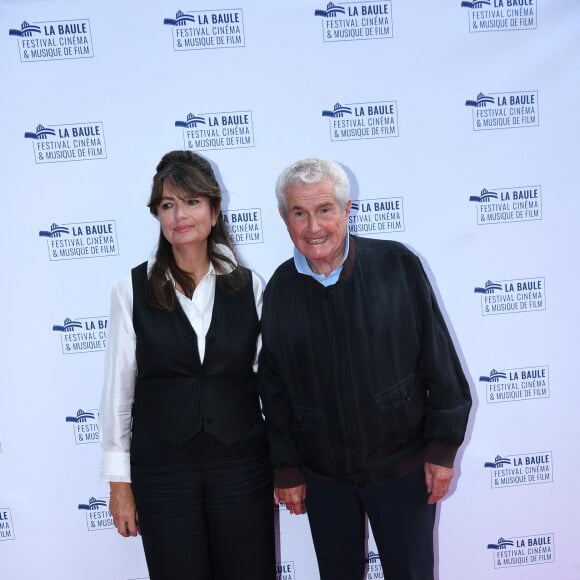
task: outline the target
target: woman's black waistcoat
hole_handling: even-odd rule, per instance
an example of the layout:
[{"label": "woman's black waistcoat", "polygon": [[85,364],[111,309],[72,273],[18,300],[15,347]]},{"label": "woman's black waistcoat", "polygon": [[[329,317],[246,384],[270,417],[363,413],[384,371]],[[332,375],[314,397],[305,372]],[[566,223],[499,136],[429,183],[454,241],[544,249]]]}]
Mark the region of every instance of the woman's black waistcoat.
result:
[{"label": "woman's black waistcoat", "polygon": [[251,426],[261,420],[255,374],[252,367],[255,355],[259,324],[252,287],[251,273],[246,270],[245,282],[240,290],[232,290],[227,282],[227,275],[217,275],[215,297],[211,323],[206,336],[206,347],[204,361],[200,361],[196,335],[178,301],[172,312],[150,306],[146,297],[147,263],[132,269],[133,297],[133,322],[136,335],[136,349],[137,371],[133,409],[133,430],[144,428],[177,445],[184,445],[200,431],[205,431],[229,447]]}]

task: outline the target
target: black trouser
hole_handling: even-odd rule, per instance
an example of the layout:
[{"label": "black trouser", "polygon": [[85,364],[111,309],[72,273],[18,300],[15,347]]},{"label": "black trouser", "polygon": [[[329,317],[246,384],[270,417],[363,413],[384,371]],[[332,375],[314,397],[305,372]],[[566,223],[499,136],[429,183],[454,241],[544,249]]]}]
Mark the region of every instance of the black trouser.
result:
[{"label": "black trouser", "polygon": [[371,489],[356,489],[307,474],[307,508],[320,574],[321,580],[363,580],[366,563],[365,536],[365,511],[368,516],[381,561],[385,578],[392,580],[433,580],[433,532],[436,506],[427,504],[427,495],[423,469],[406,476]]},{"label": "black trouser", "polygon": [[[271,468],[266,456],[215,462],[178,461],[172,464],[166,455],[162,465],[132,465],[132,477],[141,534],[151,580],[230,580],[234,578],[245,578],[255,580],[273,580],[275,572],[275,557],[272,484]],[[178,456],[179,452],[174,449],[168,455]]]}]

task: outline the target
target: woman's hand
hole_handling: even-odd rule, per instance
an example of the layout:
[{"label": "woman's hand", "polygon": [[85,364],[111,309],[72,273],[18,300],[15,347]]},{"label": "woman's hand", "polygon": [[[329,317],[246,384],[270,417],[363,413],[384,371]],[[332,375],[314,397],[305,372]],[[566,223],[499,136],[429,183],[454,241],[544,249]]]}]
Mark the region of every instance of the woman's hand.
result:
[{"label": "woman's hand", "polygon": [[120,482],[110,482],[110,495],[109,510],[113,517],[113,521],[120,535],[124,537],[137,536],[139,532],[137,515],[133,491],[130,483]]}]

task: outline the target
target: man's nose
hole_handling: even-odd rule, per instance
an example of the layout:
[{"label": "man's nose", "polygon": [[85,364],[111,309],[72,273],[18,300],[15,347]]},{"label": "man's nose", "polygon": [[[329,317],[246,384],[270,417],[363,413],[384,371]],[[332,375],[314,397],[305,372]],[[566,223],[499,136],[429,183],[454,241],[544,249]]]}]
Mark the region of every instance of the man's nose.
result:
[{"label": "man's nose", "polygon": [[317,215],[310,215],[308,219],[308,224],[310,232],[311,231],[316,231],[319,227],[319,222],[316,216]]}]

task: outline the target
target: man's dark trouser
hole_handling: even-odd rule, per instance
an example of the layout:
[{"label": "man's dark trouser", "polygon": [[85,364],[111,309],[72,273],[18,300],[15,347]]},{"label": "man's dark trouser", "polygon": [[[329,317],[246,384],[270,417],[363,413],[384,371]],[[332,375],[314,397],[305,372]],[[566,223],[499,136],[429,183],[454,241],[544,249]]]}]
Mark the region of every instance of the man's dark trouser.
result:
[{"label": "man's dark trouser", "polygon": [[422,469],[407,476],[370,489],[357,489],[310,475],[306,475],[307,485],[307,509],[318,562],[321,580],[363,580],[366,563],[365,528],[364,513],[368,516],[379,553],[385,578],[389,580],[433,580],[433,532],[435,517],[435,505],[428,505],[424,473]]}]

